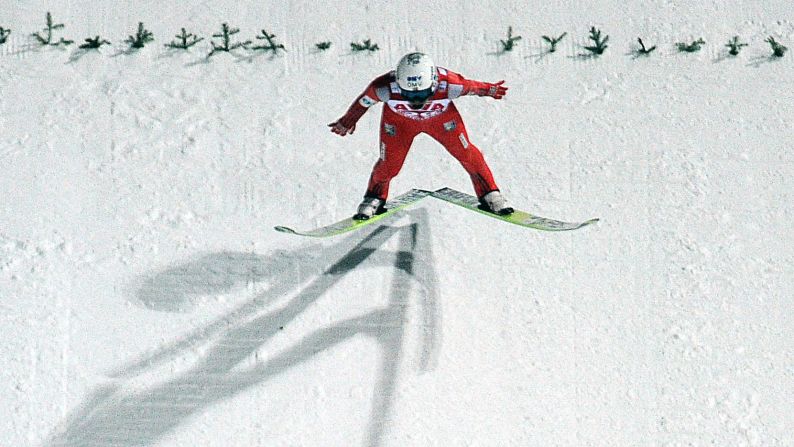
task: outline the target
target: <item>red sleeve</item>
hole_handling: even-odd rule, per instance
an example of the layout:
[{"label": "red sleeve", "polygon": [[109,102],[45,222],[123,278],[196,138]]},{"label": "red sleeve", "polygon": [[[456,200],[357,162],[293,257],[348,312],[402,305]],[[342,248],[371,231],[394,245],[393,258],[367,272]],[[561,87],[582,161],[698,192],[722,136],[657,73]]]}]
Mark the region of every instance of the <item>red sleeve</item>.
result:
[{"label": "red sleeve", "polygon": [[453,96],[475,95],[480,96],[486,96],[489,92],[490,84],[485,82],[467,79],[463,75],[451,71],[447,71],[447,79],[449,86],[451,92],[461,92]]},{"label": "red sleeve", "polygon": [[381,101],[378,94],[378,89],[388,88],[391,78],[391,72],[380,76],[371,82],[364,91],[356,99],[351,105],[343,117],[339,119],[339,123],[345,127],[350,128],[355,125],[360,118],[364,115],[369,108]]}]

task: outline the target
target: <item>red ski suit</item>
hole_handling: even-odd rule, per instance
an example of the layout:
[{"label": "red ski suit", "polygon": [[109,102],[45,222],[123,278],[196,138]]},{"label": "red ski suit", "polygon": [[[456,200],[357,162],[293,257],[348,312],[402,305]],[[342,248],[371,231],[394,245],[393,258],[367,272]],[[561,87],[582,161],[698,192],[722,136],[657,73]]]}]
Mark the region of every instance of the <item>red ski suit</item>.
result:
[{"label": "red ski suit", "polygon": [[480,197],[498,189],[492,174],[479,149],[470,141],[461,116],[452,100],[464,95],[493,96],[500,99],[506,89],[500,85],[466,79],[461,75],[437,66],[438,78],[437,87],[434,93],[420,109],[415,109],[402,97],[393,71],[376,78],[350,107],[344,116],[336,122],[346,130],[341,135],[353,130],[357,121],[365,114],[368,109],[379,102],[385,102],[380,125],[380,157],[373,168],[365,196],[387,200],[390,182],[400,171],[414,139],[419,133],[426,133],[443,145],[461,164],[470,176],[476,195]]}]

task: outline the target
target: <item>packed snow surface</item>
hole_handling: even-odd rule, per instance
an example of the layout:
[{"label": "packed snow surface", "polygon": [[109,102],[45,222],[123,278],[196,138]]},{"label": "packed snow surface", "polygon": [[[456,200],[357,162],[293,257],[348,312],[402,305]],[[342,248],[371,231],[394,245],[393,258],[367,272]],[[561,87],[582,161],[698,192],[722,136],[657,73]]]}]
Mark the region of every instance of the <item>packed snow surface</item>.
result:
[{"label": "packed snow surface", "polygon": [[[0,25],[13,30],[0,56],[0,446],[794,446],[794,231],[794,53],[772,60],[768,35],[794,48],[794,9],[790,1],[492,1],[175,2],[116,0],[11,1],[0,12]],[[379,109],[368,112],[353,135],[342,139],[327,130],[372,79],[393,68],[403,53],[427,51],[438,64],[480,81],[506,80],[509,92],[503,101],[469,96],[456,101],[474,143],[482,149],[510,205],[539,215],[573,221],[599,217],[599,224],[570,233],[546,233],[512,226],[434,199],[358,232],[320,241],[276,233],[275,224],[307,229],[351,216],[364,191],[378,148]],[[391,191],[396,195],[411,188],[472,190],[463,168],[432,139],[420,135]],[[252,40],[263,28],[287,48],[276,55],[246,50],[205,58],[222,23],[241,28],[235,39]],[[46,11],[66,26],[55,34],[80,42],[97,34],[113,43],[97,51],[37,46],[28,35],[42,28]],[[609,48],[600,58],[583,57],[591,25],[610,35]],[[182,27],[206,39],[188,51],[168,51],[164,46]],[[134,53],[123,42],[142,20],[157,41]],[[699,53],[678,53],[674,43],[702,38],[707,42]],[[723,45],[735,34],[750,45],[732,58]],[[499,52],[509,26],[522,37],[512,52]],[[352,53],[349,44],[369,39],[381,47],[376,53]],[[633,54],[638,37],[659,48],[647,58]],[[539,36],[569,33],[554,54]],[[314,47],[325,40],[333,43],[326,52]]]}]

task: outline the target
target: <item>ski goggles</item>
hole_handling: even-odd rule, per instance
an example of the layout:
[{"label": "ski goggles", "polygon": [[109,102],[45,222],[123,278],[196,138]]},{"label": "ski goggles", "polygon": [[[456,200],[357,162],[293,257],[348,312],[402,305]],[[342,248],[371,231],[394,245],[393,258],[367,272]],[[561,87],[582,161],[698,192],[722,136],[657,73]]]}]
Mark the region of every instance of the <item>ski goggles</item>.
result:
[{"label": "ski goggles", "polygon": [[420,103],[425,101],[433,95],[433,87],[422,90],[412,91],[401,89],[401,94],[407,101],[415,103]]}]

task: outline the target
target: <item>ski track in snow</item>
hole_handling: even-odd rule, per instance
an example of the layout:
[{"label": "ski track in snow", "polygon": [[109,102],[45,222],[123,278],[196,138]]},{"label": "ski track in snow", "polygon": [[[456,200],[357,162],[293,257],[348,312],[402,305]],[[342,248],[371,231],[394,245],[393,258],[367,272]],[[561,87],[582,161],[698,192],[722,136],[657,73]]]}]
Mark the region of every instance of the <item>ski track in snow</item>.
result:
[{"label": "ski track in snow", "polygon": [[[406,2],[335,2],[321,9],[308,2],[168,5],[155,2],[25,2],[0,19],[13,33],[0,52],[0,296],[0,415],[0,444],[12,446],[517,445],[789,446],[793,440],[794,344],[789,334],[794,293],[794,207],[793,56],[770,60],[766,35],[794,46],[794,22],[790,3],[604,2],[583,12],[580,3],[495,2],[485,5],[428,1],[420,15]],[[273,232],[279,223],[307,228],[333,222],[355,210],[377,154],[378,111],[370,111],[345,140],[330,134],[325,124],[337,118],[372,78],[390,69],[403,53],[418,49],[429,52],[439,64],[484,81],[506,80],[510,90],[504,101],[466,97],[457,102],[473,141],[483,150],[507,198],[517,208],[568,221],[600,216],[599,224],[568,234],[549,234],[513,227],[437,201],[428,201],[374,228],[318,243]],[[396,194],[411,188],[471,190],[463,169],[428,137],[419,136],[392,191]],[[242,52],[205,59],[209,39],[185,53],[162,48],[182,26],[207,38],[224,22],[240,28],[246,40],[264,27],[288,47],[278,56]],[[97,53],[33,46],[24,35],[40,28],[47,9],[75,41],[99,33],[115,43]],[[140,20],[155,32],[155,44],[130,54],[121,43]],[[610,47],[601,58],[581,57],[592,25],[610,35]],[[736,59],[727,56],[724,44],[733,34],[752,44]],[[679,54],[673,44],[702,37],[708,43],[699,54]],[[523,38],[512,53],[498,54],[508,26]],[[382,50],[353,55],[346,45],[370,37]],[[632,56],[637,36],[659,49],[648,58]],[[553,55],[539,35],[569,33]],[[314,49],[315,42],[333,41],[327,53]]]}]

